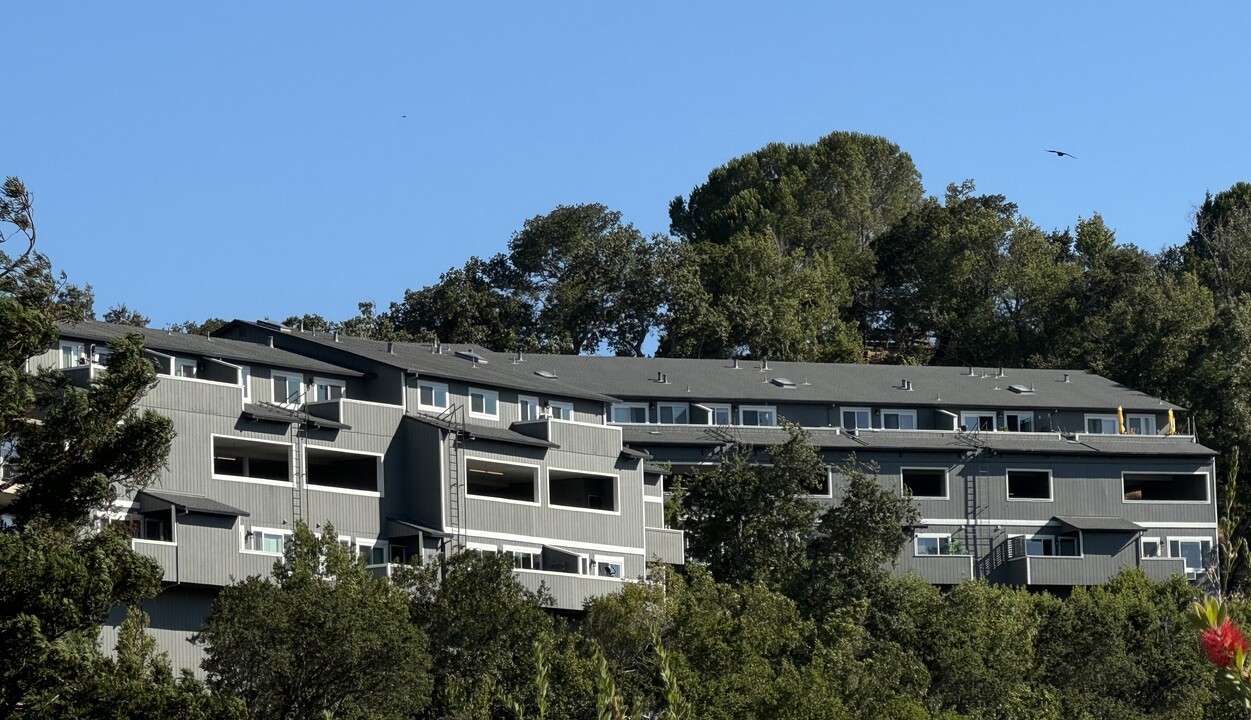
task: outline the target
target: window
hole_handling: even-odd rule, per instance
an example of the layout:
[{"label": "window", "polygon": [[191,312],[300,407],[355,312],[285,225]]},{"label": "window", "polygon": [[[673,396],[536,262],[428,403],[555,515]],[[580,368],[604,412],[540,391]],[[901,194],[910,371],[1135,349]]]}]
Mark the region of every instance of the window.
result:
[{"label": "window", "polygon": [[290,445],[252,441],[237,438],[219,437],[215,436],[212,440],[213,460],[213,475],[222,477],[256,479],[271,481],[290,482],[290,468],[291,452]]},{"label": "window", "polygon": [[193,359],[179,358],[175,360],[175,377],[196,378],[199,376],[199,362]]},{"label": "window", "polygon": [[623,577],[624,559],[619,557],[611,557],[596,556],[593,566],[594,570],[593,574],[600,577],[619,578]]},{"label": "window", "polygon": [[821,479],[821,484],[817,486],[808,488],[810,495],[821,497],[832,497],[833,477],[834,469],[827,467],[826,471]]},{"label": "window", "polygon": [[315,401],[320,402],[341,399],[345,394],[345,382],[340,380],[327,379],[323,378],[314,378],[314,393]]},{"label": "window", "polygon": [[914,498],[947,498],[947,471],[942,468],[901,468],[902,485]]},{"label": "window", "polygon": [[335,451],[311,446],[306,448],[307,482],[309,486],[375,493],[381,492],[382,470],[382,462],[379,456]]},{"label": "window", "polygon": [[887,429],[912,430],[917,429],[917,416],[915,410],[893,410],[885,409],[881,411],[881,416],[882,428]]},{"label": "window", "polygon": [[732,424],[732,409],[730,405],[706,405],[709,415],[709,425],[727,426]]},{"label": "window", "polygon": [[1014,432],[1034,432],[1034,416],[1032,412],[1023,413],[1017,412],[1007,412],[1005,415],[1005,429]]},{"label": "window", "polygon": [[964,411],[960,413],[960,422],[961,428],[969,432],[980,431],[994,432],[997,428],[996,423],[995,413],[987,411]]},{"label": "window", "polygon": [[506,463],[474,458],[466,458],[467,483],[466,490],[468,495],[504,500],[533,503],[539,502],[536,490],[538,470],[536,466]]},{"label": "window", "polygon": [[525,548],[505,546],[504,551],[512,556],[513,560],[513,567],[516,569],[537,570],[542,568],[541,553],[539,550]]},{"label": "window", "polygon": [[549,413],[552,418],[562,420],[573,420],[573,405],[569,403],[553,401],[549,403]]},{"label": "window", "polygon": [[367,565],[380,565],[387,563],[387,546],[385,543],[373,544],[358,541],[357,550],[357,555],[364,560]]},{"label": "window", "polygon": [[1128,433],[1140,435],[1153,435],[1157,434],[1156,425],[1156,416],[1148,414],[1131,414],[1126,416],[1126,428]]},{"label": "window", "polygon": [[922,534],[914,537],[915,556],[966,555],[962,542],[954,539],[949,535]]},{"label": "window", "polygon": [[684,403],[658,403],[657,408],[659,422],[663,424],[687,424],[689,421],[689,406]]},{"label": "window", "polygon": [[1162,550],[1162,544],[1160,538],[1143,538],[1141,542],[1141,558],[1159,558],[1163,557]]},{"label": "window", "polygon": [[1080,547],[1079,536],[1071,535],[1052,536],[1044,535],[1037,535],[1027,539],[1025,545],[1027,555],[1037,557],[1073,557],[1080,556]]},{"label": "window", "polygon": [[842,427],[847,430],[860,429],[868,429],[872,427],[871,416],[871,411],[867,408],[844,408],[842,411]]},{"label": "window", "polygon": [[61,353],[60,366],[62,369],[75,367],[86,362],[82,343],[60,342],[60,349]]},{"label": "window", "polygon": [[242,396],[245,401],[250,399],[251,394],[250,391],[251,371],[249,366],[241,366],[239,370],[240,383],[242,387]]},{"label": "window", "polygon": [[518,400],[519,404],[519,417],[521,421],[530,421],[539,419],[540,415],[540,406],[537,398],[529,396],[519,396]]},{"label": "window", "polygon": [[1118,420],[1116,415],[1085,415],[1086,427],[1086,432],[1092,434],[1118,434]]},{"label": "window", "polygon": [[418,397],[419,408],[437,410],[445,410],[448,406],[448,387],[446,384],[424,381],[420,381],[418,386],[419,390],[419,399]]},{"label": "window", "polygon": [[617,511],[617,476],[591,474],[579,471],[548,469],[548,501],[553,506],[557,506],[592,510]]},{"label": "window", "polygon": [[388,546],[389,552],[388,562],[394,564],[402,564],[406,563],[407,549],[404,545],[391,544]]},{"label": "window", "polygon": [[271,554],[282,554],[285,550],[285,534],[279,531],[254,529],[245,535],[245,549],[255,552],[259,552]]},{"label": "window", "polygon": [[776,409],[771,407],[741,406],[739,411],[740,415],[740,424],[744,426],[777,426],[777,416]]},{"label": "window", "polygon": [[1008,500],[1052,500],[1052,477],[1050,471],[1044,470],[1031,470],[1009,469],[1007,473]]},{"label": "window", "polygon": [[91,358],[91,362],[103,365],[107,365],[108,360],[111,356],[112,352],[108,347],[98,347],[92,344]]},{"label": "window", "polygon": [[613,404],[611,413],[612,422],[620,424],[642,424],[648,422],[648,405],[644,403],[626,403],[624,404]]},{"label": "window", "polygon": [[1124,500],[1130,502],[1193,502],[1204,503],[1208,502],[1208,476],[1203,474],[1131,473],[1123,473]]},{"label": "window", "polygon": [[169,511],[159,511],[159,513],[154,513],[141,516],[141,520],[137,537],[144,540],[172,542],[173,540]]},{"label": "window", "polygon": [[470,388],[470,416],[491,419],[498,419],[498,393],[495,391]]},{"label": "window", "polygon": [[476,553],[481,556],[495,556],[499,551],[499,546],[492,544],[476,542],[466,542],[466,550],[470,552]]},{"label": "window", "polygon": [[1189,573],[1195,573],[1203,571],[1205,567],[1205,561],[1211,552],[1212,543],[1210,538],[1169,538],[1169,556],[1173,558],[1180,558],[1184,560],[1185,570]]},{"label": "window", "polygon": [[274,371],[272,375],[273,381],[273,402],[282,404],[301,403],[303,395],[303,377],[298,375]]}]

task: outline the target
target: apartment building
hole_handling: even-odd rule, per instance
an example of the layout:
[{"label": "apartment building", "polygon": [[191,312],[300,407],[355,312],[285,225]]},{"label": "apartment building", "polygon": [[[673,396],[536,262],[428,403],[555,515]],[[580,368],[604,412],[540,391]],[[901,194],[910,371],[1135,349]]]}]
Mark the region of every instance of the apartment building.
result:
[{"label": "apartment building", "polygon": [[[398,563],[467,550],[511,554],[521,584],[550,592],[555,610],[570,611],[643,575],[648,562],[683,563],[683,533],[664,526],[664,484],[674,476],[713,469],[730,442],[767,446],[785,440],[782,418],[804,425],[831,470],[820,501],[837,501],[840,468],[852,459],[870,466],[884,485],[912,495],[923,516],[897,566],[945,586],[975,577],[1024,586],[1058,588],[1100,583],[1126,566],[1142,567],[1151,577],[1200,576],[1216,539],[1215,455],[1179,426],[1183,409],[1082,371],[938,368],[510,354],[462,345],[387,343],[291,329],[273,323],[234,321],[210,337],[142,330],[160,379],[142,405],[171,417],[177,434],[166,471],[150,489],[119,501],[107,520],[131,524],[136,550],[163,565],[167,589],[147,606],[156,638],[176,666],[198,667],[200,653],[187,640],[201,624],[217,591],[234,580],[269,572],[299,519],[316,529],[328,522],[375,573],[389,574]],[[56,366],[83,385],[101,372],[107,341],[133,329],[88,321],[64,327],[59,346],[32,360],[29,366]],[[111,618],[102,641],[111,645],[121,615]]]}]

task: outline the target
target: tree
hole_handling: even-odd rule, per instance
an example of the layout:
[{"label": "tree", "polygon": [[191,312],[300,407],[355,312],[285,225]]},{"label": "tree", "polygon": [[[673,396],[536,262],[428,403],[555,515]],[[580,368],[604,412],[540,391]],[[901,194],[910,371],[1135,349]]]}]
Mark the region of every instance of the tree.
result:
[{"label": "tree", "polygon": [[865,468],[857,465],[854,457],[838,470],[841,500],[821,516],[819,525],[807,548],[807,573],[796,577],[789,591],[808,615],[818,618],[830,616],[840,610],[866,600],[878,605],[876,612],[886,612],[891,605],[889,567],[893,565],[909,539],[909,528],[919,522],[919,512],[908,496],[901,496],[878,481],[875,468]]},{"label": "tree", "polygon": [[[159,590],[160,567],[130,550],[130,539],[119,526],[88,532],[92,511],[105,508],[116,496],[115,485],[138,489],[152,479],[164,463],[173,434],[169,419],[133,410],[154,379],[153,366],[143,358],[140,335],[127,335],[113,342],[106,373],[86,387],[73,386],[60,371],[26,372],[26,361],[57,342],[59,322],[82,319],[90,314],[90,295],[53,273],[50,260],[36,249],[31,197],[17,178],[8,178],[0,195],[0,447],[6,448],[6,484],[18,483],[17,499],[8,509],[18,520],[17,530],[0,534],[0,647],[22,649],[0,654],[0,715],[9,716],[19,707],[39,708],[50,714],[67,708],[57,700],[100,664],[94,641],[109,611],[120,603],[136,603]],[[2,245],[17,241],[15,255]]]},{"label": "tree", "polygon": [[663,236],[648,238],[628,223],[623,223],[621,214],[597,203],[558,207],[549,213],[529,219],[510,241],[506,270],[515,296],[534,309],[540,344],[565,354],[596,353],[605,345],[619,355],[642,356],[644,342],[659,320],[668,244]]},{"label": "tree", "polygon": [[817,523],[818,505],[807,496],[826,484],[826,468],[801,427],[787,422],[788,441],[768,449],[771,465],[760,465],[755,448],[741,444],[729,445],[717,470],[689,477],[682,512],[690,557],[707,564],[714,578],[721,582],[761,582],[777,589],[804,571],[806,545]]},{"label": "tree", "polygon": [[405,718],[425,707],[430,689],[430,661],[425,633],[409,622],[407,596],[387,579],[374,577],[360,560],[351,557],[328,524],[319,539],[301,521],[296,528],[284,562],[276,563],[272,580],[255,576],[223,589],[213,603],[212,613],[194,639],[205,646],[208,683],[215,691],[244,700],[252,717],[265,718],[310,719],[331,716],[353,718]]},{"label": "tree", "polygon": [[534,350],[538,348],[533,338],[534,313],[532,307],[508,293],[505,277],[506,260],[500,255],[488,261],[473,257],[461,268],[454,268],[442,274],[438,283],[418,290],[407,290],[401,303],[391,303],[388,315],[398,330],[417,340],[483,345],[497,351],[506,352],[513,349]]},{"label": "tree", "polygon": [[408,596],[411,622],[429,637],[434,673],[429,717],[480,717],[500,703],[501,696],[526,700],[533,691],[532,675],[535,667],[535,647],[554,644],[554,620],[542,610],[543,597],[526,590],[512,575],[512,555],[485,555],[465,551],[445,560],[417,567],[395,580]]},{"label": "tree", "polygon": [[103,317],[104,321],[108,323],[144,328],[148,326],[150,319],[137,311],[130,308],[124,304],[120,304],[110,307]]},{"label": "tree", "polygon": [[202,335],[209,335],[227,324],[224,319],[215,317],[206,319],[203,323],[190,320],[170,325],[167,329],[173,332]]}]

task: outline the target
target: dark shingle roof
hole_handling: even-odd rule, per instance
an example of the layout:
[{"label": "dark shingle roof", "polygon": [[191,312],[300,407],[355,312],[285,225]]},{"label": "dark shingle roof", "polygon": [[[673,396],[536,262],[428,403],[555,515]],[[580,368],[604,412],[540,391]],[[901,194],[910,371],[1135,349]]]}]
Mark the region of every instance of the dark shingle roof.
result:
[{"label": "dark shingle roof", "polygon": [[321,373],[342,377],[361,377],[362,373],[261,344],[207,336],[133,327],[95,321],[62,324],[60,330],[63,337],[103,344],[132,332],[143,334],[145,348],[168,354],[204,356],[238,363],[262,365]]},{"label": "dark shingle roof", "polygon": [[[598,388],[601,392],[623,399],[669,399],[688,402],[806,402],[851,405],[1001,409],[1022,408],[1113,410],[1120,405],[1127,411],[1163,411],[1182,408],[1083,370],[1051,370],[1002,368],[975,368],[971,376],[968,367],[946,367],[784,362],[770,362],[768,371],[762,371],[760,361],[744,361],[718,360],[551,355],[528,355],[525,362],[515,365],[502,355],[504,371],[527,374],[540,369],[552,371],[563,381]],[[795,386],[779,386],[774,379],[789,378]],[[903,380],[909,381],[913,390],[904,390]],[[1027,392],[1008,389],[1015,384]]]},{"label": "dark shingle roof", "polygon": [[[444,343],[438,353],[430,343],[391,343],[347,336],[289,330],[280,332],[287,338],[297,338],[329,347],[424,376],[457,380],[486,387],[500,387],[557,397],[613,402],[617,398],[589,388],[599,387],[597,382],[579,383],[562,378],[546,379],[533,374],[534,366],[518,372],[510,370],[511,356],[492,352],[476,345]],[[236,320],[230,324],[256,327],[277,334],[273,329],[256,323]],[[476,364],[463,353],[471,353],[488,361]]]},{"label": "dark shingle roof", "polygon": [[1053,520],[1079,531],[1094,532],[1140,532],[1145,529],[1141,526],[1124,518],[1116,517],[1059,516],[1054,516]]},{"label": "dark shingle roof", "polygon": [[202,496],[170,492],[163,490],[145,489],[137,494],[136,498],[140,503],[141,510],[147,511],[173,505],[177,510],[197,513],[248,517],[250,513]]},{"label": "dark shingle roof", "polygon": [[[553,449],[559,448],[559,445],[505,428],[496,426],[482,425],[466,422],[463,426],[465,432],[472,439],[492,440],[506,443]],[[420,413],[410,413],[403,417],[447,430],[454,430],[456,426],[444,419],[431,415]]]},{"label": "dark shingle roof", "polygon": [[304,412],[290,409],[266,403],[250,403],[245,405],[242,414],[246,418],[254,420],[283,423],[291,425],[304,423],[306,422],[315,427],[339,430],[351,430],[350,426],[336,421],[320,417]]}]

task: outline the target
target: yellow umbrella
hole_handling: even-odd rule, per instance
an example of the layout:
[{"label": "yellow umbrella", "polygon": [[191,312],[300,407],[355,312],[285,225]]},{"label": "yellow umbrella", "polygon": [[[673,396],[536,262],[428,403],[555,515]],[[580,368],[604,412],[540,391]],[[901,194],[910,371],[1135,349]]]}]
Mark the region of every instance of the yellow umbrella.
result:
[{"label": "yellow umbrella", "polygon": [[1168,409],[1168,429],[1166,434],[1173,435],[1177,432],[1176,428],[1176,424],[1173,409]]},{"label": "yellow umbrella", "polygon": [[1117,411],[1118,422],[1119,430],[1119,434],[1126,434],[1126,429],[1123,410],[1121,406],[1118,406]]}]

